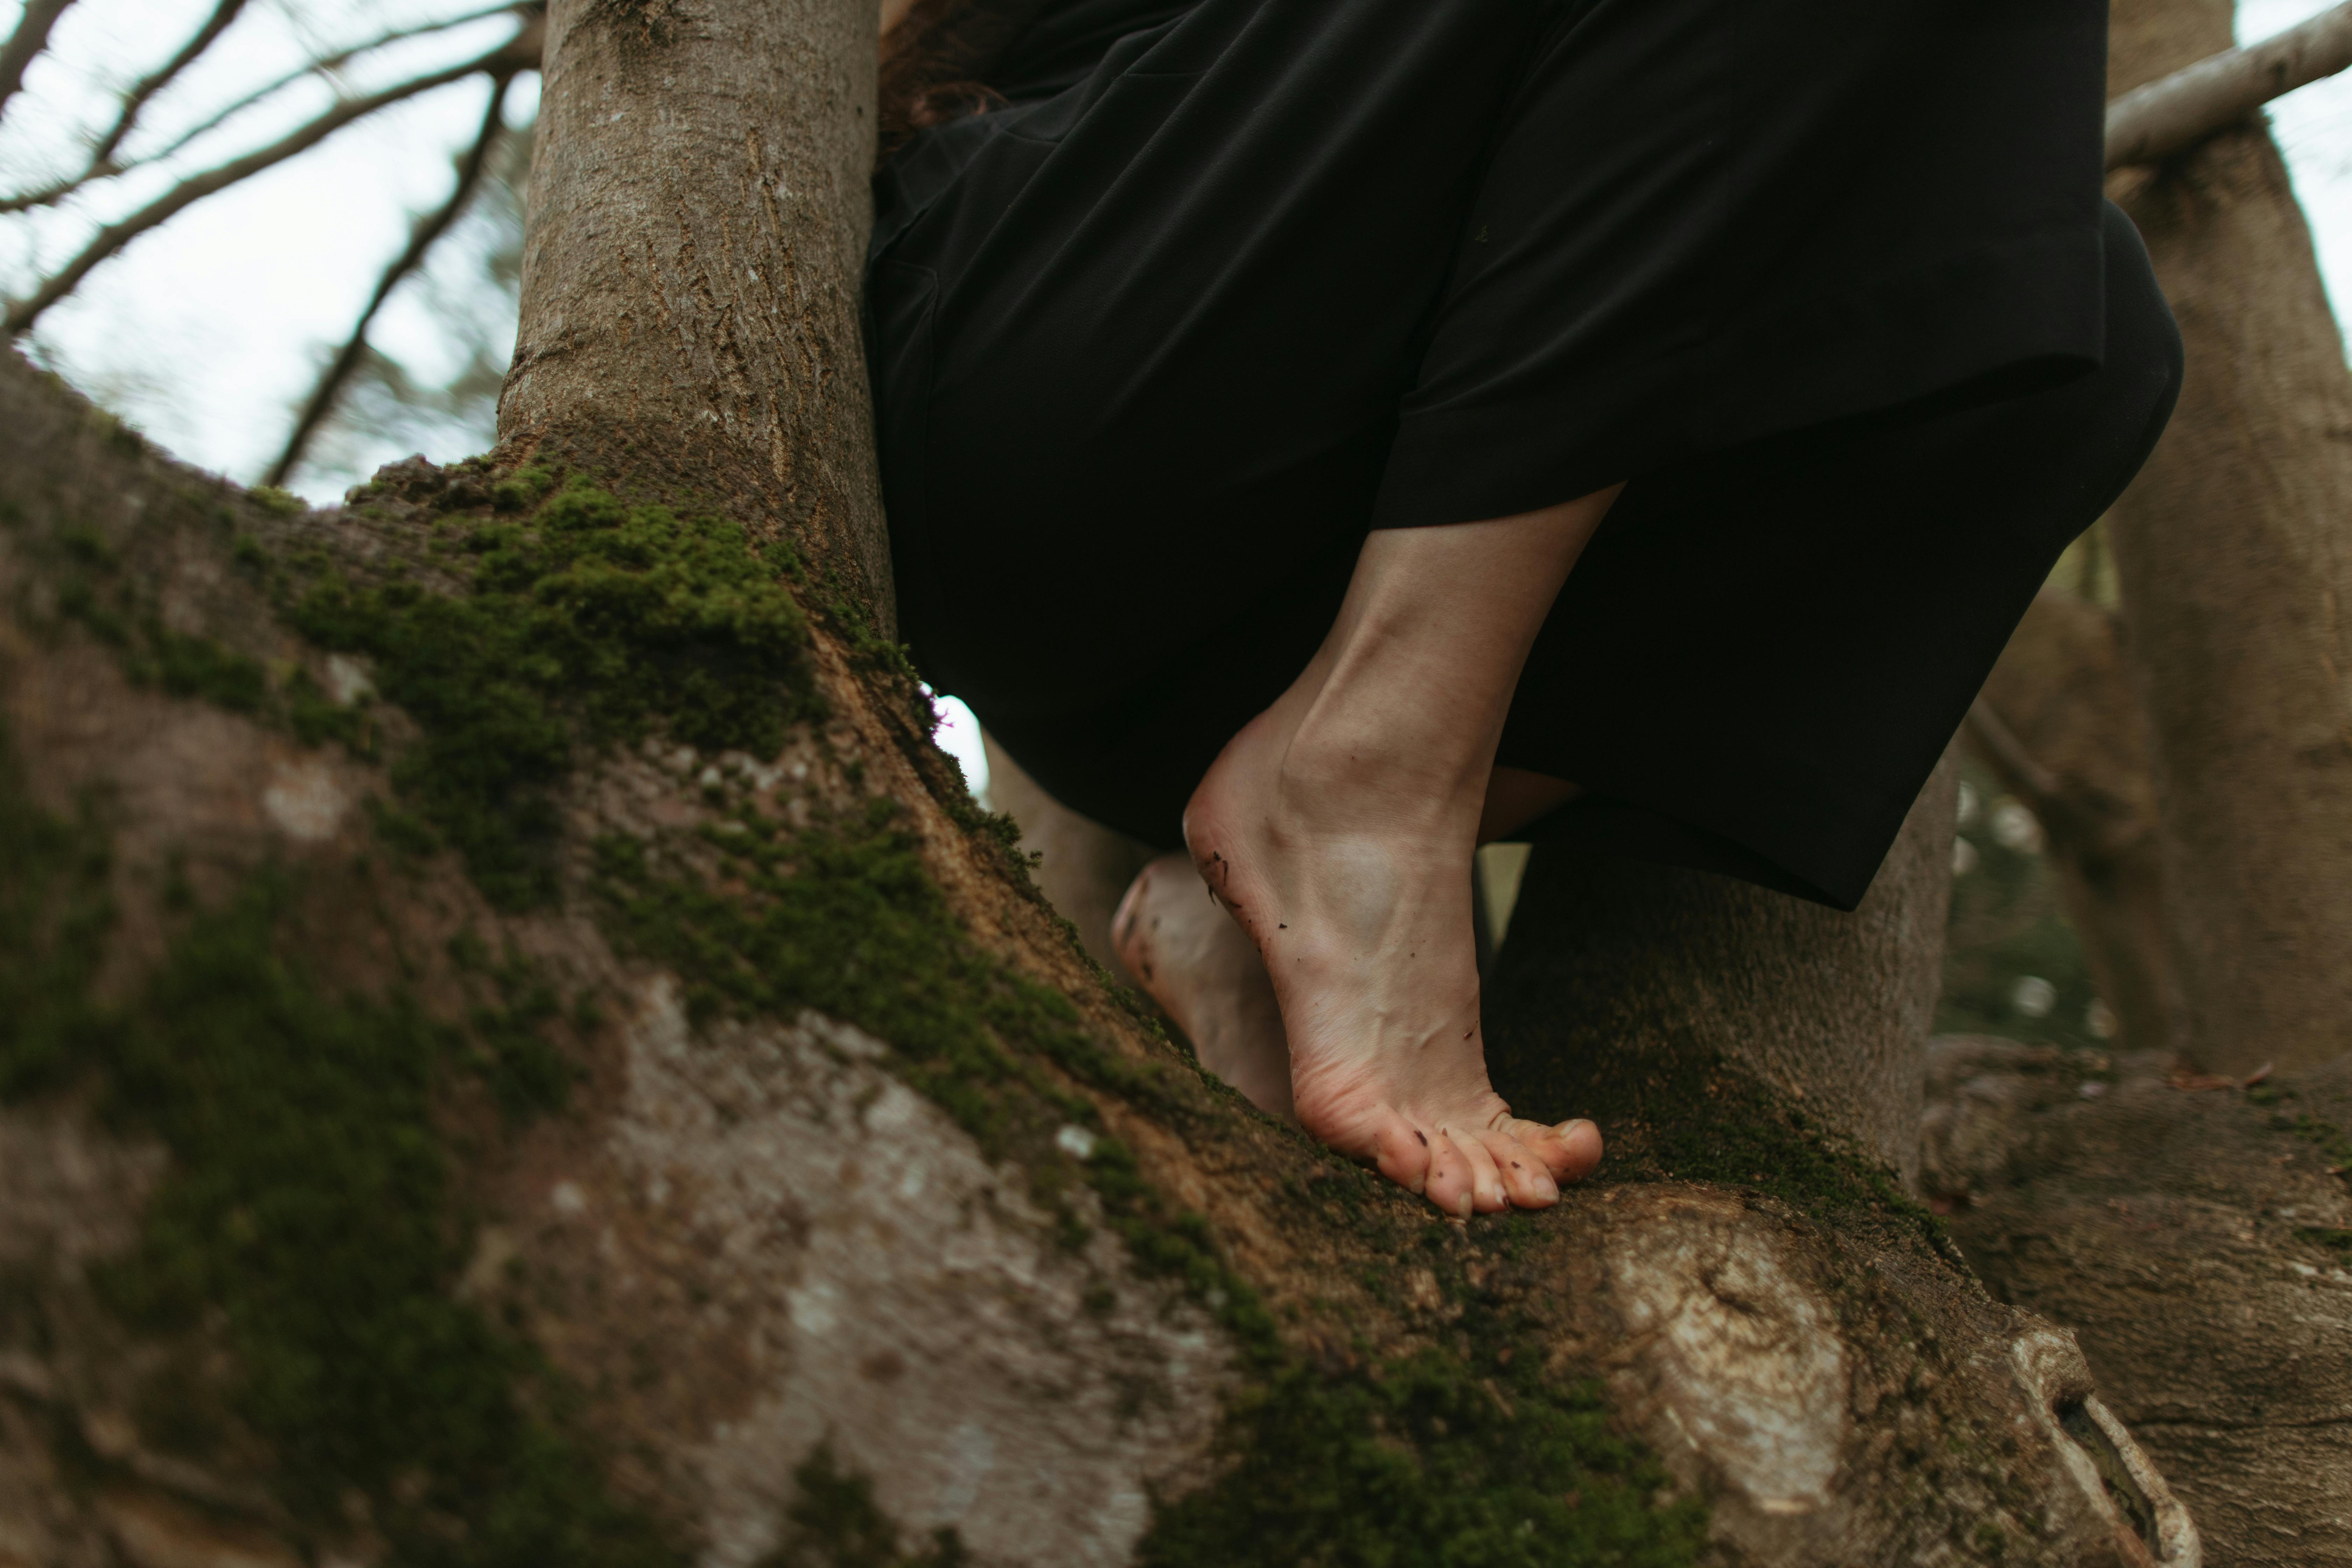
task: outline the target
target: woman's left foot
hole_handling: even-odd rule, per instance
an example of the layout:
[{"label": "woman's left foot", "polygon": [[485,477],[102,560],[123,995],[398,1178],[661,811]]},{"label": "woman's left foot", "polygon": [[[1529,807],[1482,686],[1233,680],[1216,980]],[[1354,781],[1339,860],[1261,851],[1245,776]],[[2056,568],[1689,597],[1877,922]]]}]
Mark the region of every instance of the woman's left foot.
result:
[{"label": "woman's left foot", "polygon": [[1159,857],[1136,876],[1112,920],[1112,935],[1118,956],[1136,984],[1155,1000],[1190,1040],[1202,1065],[1273,1116],[1293,1117],[1290,1059],[1275,991],[1255,947],[1204,888],[1188,855],[1180,852]]}]

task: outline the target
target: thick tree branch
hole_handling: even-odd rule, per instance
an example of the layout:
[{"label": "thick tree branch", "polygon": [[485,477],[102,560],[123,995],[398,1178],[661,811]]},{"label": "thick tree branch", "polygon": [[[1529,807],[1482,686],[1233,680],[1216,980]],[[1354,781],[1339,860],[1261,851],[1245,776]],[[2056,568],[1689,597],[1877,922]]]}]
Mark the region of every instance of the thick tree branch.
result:
[{"label": "thick tree branch", "polygon": [[503,77],[537,65],[543,23],[534,20],[507,43],[480,57],[342,103],[272,144],[184,181],[138,211],[100,230],[81,252],[25,300],[12,304],[0,326],[0,334],[12,339],[28,330],[45,310],[71,292],[90,271],[141,234],[158,226],[190,205],[308,150],[338,130],[394,103],[481,72]]},{"label": "thick tree branch", "polygon": [[264,482],[279,486],[300,458],[317,429],[333,407],[366,348],[367,332],[373,319],[394,289],[424,262],[432,247],[446,232],[474,195],[503,129],[504,104],[512,78],[511,73],[496,77],[479,134],[458,167],[456,185],[446,204],[417,224],[404,250],[386,268],[341,349],[328,366]]},{"label": "thick tree branch", "polygon": [[[231,101],[201,121],[179,132],[168,143],[152,153],[118,163],[110,154],[94,158],[81,173],[29,192],[0,198],[0,216],[55,205],[91,184],[163,161],[239,114],[306,79],[339,70],[359,57],[390,46],[505,15],[536,17],[544,11],[537,0],[507,1],[421,26],[388,31],[367,41],[312,59]],[[535,58],[520,68],[537,68]],[[119,149],[119,137],[110,143],[110,149]]]},{"label": "thick tree branch", "polygon": [[46,48],[49,33],[62,12],[71,4],[71,0],[27,0],[16,31],[0,49],[0,112],[21,86],[23,75],[31,61]]},{"label": "thick tree branch", "polygon": [[2111,169],[2160,162],[2184,152],[2273,100],[2303,86],[2352,68],[2352,0],[2259,44],[2218,54],[2121,96],[2108,106],[2105,135],[2106,166]]}]

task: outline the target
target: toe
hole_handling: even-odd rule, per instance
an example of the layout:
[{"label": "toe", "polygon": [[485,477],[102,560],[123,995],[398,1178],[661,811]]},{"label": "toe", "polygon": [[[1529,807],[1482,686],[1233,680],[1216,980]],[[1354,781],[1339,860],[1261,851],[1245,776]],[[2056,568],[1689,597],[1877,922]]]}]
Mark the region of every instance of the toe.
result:
[{"label": "toe", "polygon": [[1580,1181],[1601,1163],[1604,1144],[1597,1125],[1589,1120],[1575,1119],[1553,1130],[1566,1151],[1566,1163],[1557,1172],[1559,1180]]},{"label": "toe", "polygon": [[1470,1167],[1473,1201],[1477,1213],[1496,1213],[1507,1210],[1511,1204],[1495,1158],[1477,1134],[1467,1129],[1443,1130]]},{"label": "toe", "polygon": [[1548,1206],[1558,1201],[1558,1185],[1544,1162],[1509,1131],[1498,1130],[1483,1134],[1481,1142],[1496,1166],[1499,1179],[1509,1203],[1514,1206],[1532,1208]]},{"label": "toe", "polygon": [[1417,1194],[1425,1193],[1433,1174],[1433,1152],[1430,1138],[1401,1116],[1388,1115],[1374,1138],[1375,1164],[1383,1175]]},{"label": "toe", "polygon": [[1467,1218],[1476,1206],[1476,1173],[1466,1152],[1440,1129],[1427,1131],[1432,1153],[1425,1194],[1433,1204],[1451,1216]]},{"label": "toe", "polygon": [[1597,1127],[1588,1120],[1577,1119],[1553,1126],[1515,1120],[1503,1128],[1538,1159],[1557,1183],[1581,1181],[1600,1162],[1602,1142]]}]

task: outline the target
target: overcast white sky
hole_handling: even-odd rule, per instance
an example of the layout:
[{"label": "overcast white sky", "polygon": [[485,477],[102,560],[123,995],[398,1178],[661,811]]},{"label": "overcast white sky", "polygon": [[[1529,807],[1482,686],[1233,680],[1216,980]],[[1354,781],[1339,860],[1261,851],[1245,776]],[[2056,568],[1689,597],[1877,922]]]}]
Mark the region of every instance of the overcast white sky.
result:
[{"label": "overcast white sky", "polygon": [[[106,264],[40,323],[33,351],[187,460],[249,483],[275,455],[324,345],[341,341],[386,260],[404,244],[410,215],[440,203],[451,182],[451,160],[478,129],[488,85],[472,79],[423,97],[344,130],[319,149],[194,206]],[[211,0],[78,0],[0,123],[0,189],[21,189],[74,165],[120,85],[163,61],[210,11]],[[201,68],[151,108],[142,137],[151,147],[243,90],[322,51],[414,22],[479,9],[481,0],[255,0]],[[0,293],[15,295],[76,249],[96,226],[133,209],[179,174],[257,144],[324,108],[331,89],[316,80],[196,143],[168,169],[53,212],[0,218]],[[2352,72],[2282,100],[2273,116],[2312,225],[2339,316],[2352,301]],[[376,323],[371,341],[429,379],[453,370],[441,331],[410,290],[396,295]],[[360,90],[484,51],[512,28],[498,18],[407,46],[344,81]],[[2264,37],[2324,8],[2332,0],[2243,0],[2241,38]],[[307,475],[302,487],[315,501],[331,500],[363,470]],[[458,246],[439,256],[436,272],[460,285],[479,264]],[[510,99],[509,121],[529,120],[537,81],[527,79]],[[426,456],[449,460],[488,444],[487,430]],[[0,0],[0,37],[14,28],[19,0]],[[362,456],[361,469],[405,455],[389,447]]]}]

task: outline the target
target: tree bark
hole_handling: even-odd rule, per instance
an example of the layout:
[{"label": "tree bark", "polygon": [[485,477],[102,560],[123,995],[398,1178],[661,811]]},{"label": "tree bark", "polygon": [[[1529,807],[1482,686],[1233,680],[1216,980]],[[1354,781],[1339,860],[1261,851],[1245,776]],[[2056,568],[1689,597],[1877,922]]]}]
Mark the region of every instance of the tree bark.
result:
[{"label": "tree bark", "polygon": [[1956,776],[1948,759],[1927,785],[1862,906],[1851,916],[1719,877],[1537,847],[1526,872],[1487,1001],[1497,1076],[1549,1104],[1606,1107],[1603,1125],[1643,1126],[1654,1117],[1645,1084],[1674,1080],[1718,1058],[1768,1092],[1802,1105],[1809,1117],[1911,1183],[1916,1172],[1921,1057],[1937,992],[1949,883]]},{"label": "tree bark", "polygon": [[890,637],[896,621],[858,324],[857,292],[872,213],[868,182],[876,144],[874,16],[870,6],[827,0],[751,5],[719,0],[555,0],[548,11],[542,110],[532,164],[518,346],[500,406],[501,439],[522,449],[627,461],[632,470],[721,500],[755,530],[790,539],[837,578],[845,601],[866,607]]},{"label": "tree bark", "polygon": [[[2133,675],[2150,724],[2165,879],[2193,1051],[2215,1070],[2244,1074],[2265,1061],[2316,1065],[2343,1052],[2352,1005],[2352,382],[2287,174],[2264,128],[2229,131],[2120,191],[2146,237],[2187,342],[2187,375],[2179,412],[2151,460],[2111,515]],[[2111,86],[2127,89],[2227,45],[2231,19],[2227,0],[2133,0],[2116,7]]]}]

